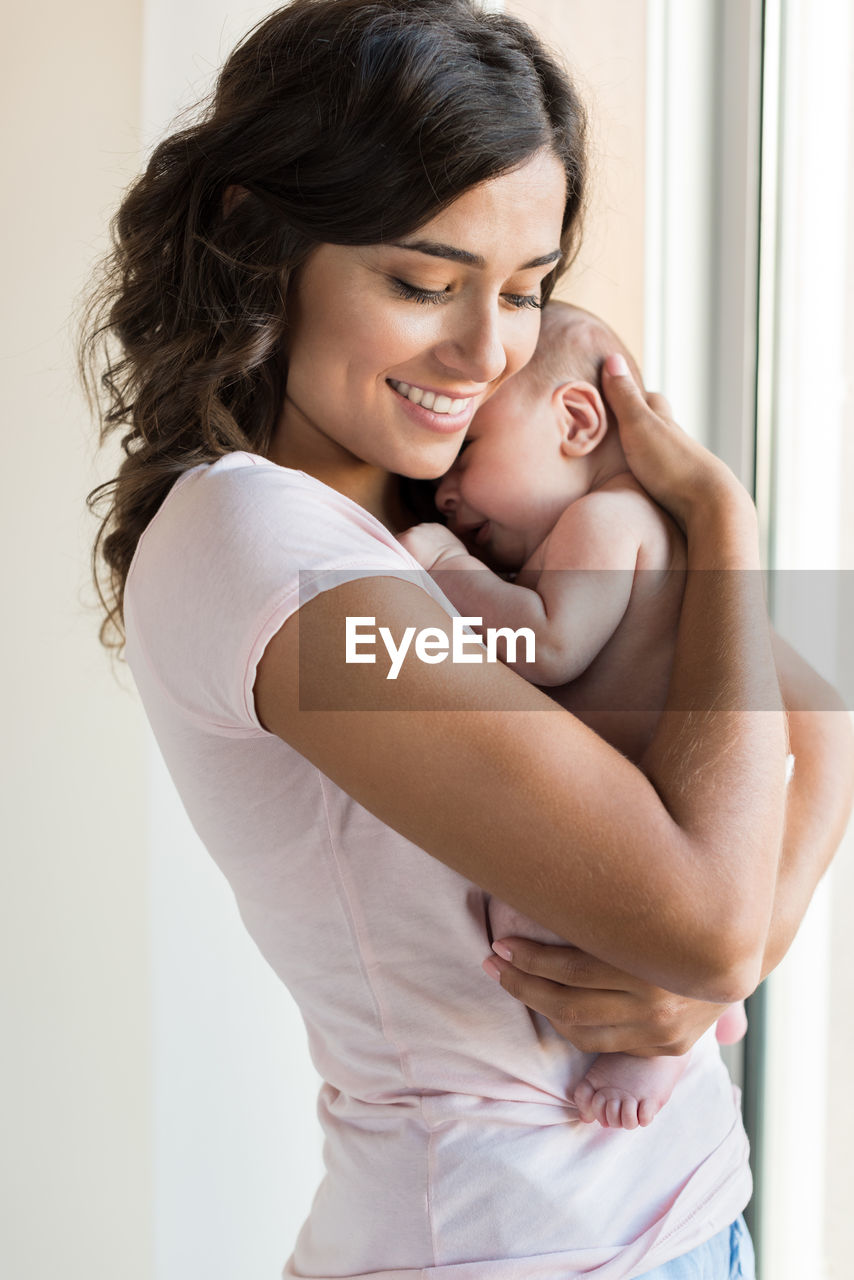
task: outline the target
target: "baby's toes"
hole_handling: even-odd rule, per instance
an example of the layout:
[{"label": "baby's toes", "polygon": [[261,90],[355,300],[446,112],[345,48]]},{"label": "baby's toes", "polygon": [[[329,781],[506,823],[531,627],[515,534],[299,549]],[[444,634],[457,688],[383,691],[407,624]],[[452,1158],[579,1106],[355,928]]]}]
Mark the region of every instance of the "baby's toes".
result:
[{"label": "baby's toes", "polygon": [[624,1095],[621,1103],[620,1118],[620,1127],[631,1130],[636,1129],[639,1125],[639,1104],[638,1099],[630,1095]]},{"label": "baby's toes", "polygon": [[604,1118],[601,1122],[607,1127],[612,1128],[635,1129],[638,1125],[638,1100],[628,1094],[612,1089],[602,1089],[596,1096],[602,1100],[600,1111]]},{"label": "baby's toes", "polygon": [[586,1123],[594,1123],[597,1118],[593,1109],[593,1101],[597,1091],[588,1080],[584,1079],[579,1084],[574,1091],[573,1100],[579,1112],[579,1118]]},{"label": "baby's toes", "polygon": [[623,1100],[620,1096],[606,1099],[605,1112],[608,1126],[612,1128],[621,1128],[621,1119]]},{"label": "baby's toes", "polygon": [[640,1102],[637,1114],[637,1119],[640,1126],[645,1127],[649,1125],[658,1113],[662,1105],[657,1099],[647,1098],[643,1098]]},{"label": "baby's toes", "polygon": [[[573,1098],[581,1120],[587,1123],[595,1121],[607,1128],[635,1129],[640,1125],[649,1123],[659,1108],[645,1099],[640,1101],[632,1095],[613,1087],[597,1088],[585,1078],[576,1088]],[[640,1118],[652,1107],[649,1119]]]},{"label": "baby's toes", "polygon": [[592,1102],[592,1108],[595,1117],[603,1127],[610,1127],[608,1119],[607,1111],[609,1099],[603,1090],[599,1090],[594,1095]]}]

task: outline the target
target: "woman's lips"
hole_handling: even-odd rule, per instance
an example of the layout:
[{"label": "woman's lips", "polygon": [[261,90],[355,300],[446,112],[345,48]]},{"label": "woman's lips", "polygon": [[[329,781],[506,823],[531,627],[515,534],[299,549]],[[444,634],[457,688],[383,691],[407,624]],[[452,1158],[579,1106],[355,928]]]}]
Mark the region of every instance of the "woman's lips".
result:
[{"label": "woman's lips", "polygon": [[[456,413],[436,412],[412,401],[408,396],[399,391],[391,380],[386,381],[404,411],[419,425],[439,434],[455,434],[468,427],[474,412],[474,397],[463,400],[464,407]],[[456,398],[459,404],[462,398]]]},{"label": "woman's lips", "polygon": [[388,379],[389,384],[397,391],[412,402],[441,414],[459,414],[468,408],[471,401],[476,393],[471,392],[465,393],[452,389],[439,390],[409,383],[403,380]]}]

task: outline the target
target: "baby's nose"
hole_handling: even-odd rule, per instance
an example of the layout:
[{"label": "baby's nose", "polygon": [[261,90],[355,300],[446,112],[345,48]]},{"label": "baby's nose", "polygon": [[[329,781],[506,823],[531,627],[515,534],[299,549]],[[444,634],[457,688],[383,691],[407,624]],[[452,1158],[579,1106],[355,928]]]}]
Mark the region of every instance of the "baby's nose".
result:
[{"label": "baby's nose", "polygon": [[442,478],[435,492],[434,499],[437,509],[446,516],[452,514],[456,509],[459,499],[458,491],[454,476],[449,473]]}]

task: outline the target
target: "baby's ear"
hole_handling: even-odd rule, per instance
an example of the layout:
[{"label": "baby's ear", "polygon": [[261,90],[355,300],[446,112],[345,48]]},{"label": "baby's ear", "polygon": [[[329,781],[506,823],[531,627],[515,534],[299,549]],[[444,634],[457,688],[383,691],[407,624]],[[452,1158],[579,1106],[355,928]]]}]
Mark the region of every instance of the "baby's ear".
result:
[{"label": "baby's ear", "polygon": [[559,417],[561,429],[561,453],[568,457],[577,458],[585,456],[598,446],[604,438],[608,425],[605,407],[598,389],[591,383],[584,381],[575,381],[561,385],[555,392],[553,403]]}]

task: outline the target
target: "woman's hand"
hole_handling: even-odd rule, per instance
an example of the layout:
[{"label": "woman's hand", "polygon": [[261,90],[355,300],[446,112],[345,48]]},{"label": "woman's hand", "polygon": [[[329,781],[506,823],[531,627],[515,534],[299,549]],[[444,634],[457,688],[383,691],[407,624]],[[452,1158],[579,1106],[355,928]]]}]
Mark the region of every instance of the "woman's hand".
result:
[{"label": "woman's hand", "polygon": [[625,359],[620,355],[611,355],[605,361],[602,380],[604,394],[617,419],[620,439],[629,467],[639,482],[686,530],[691,519],[712,507],[753,508],[749,496],[730,469],[712,453],[694,440],[675,423],[669,403],[663,396],[653,393],[644,394],[629,372]]},{"label": "woman's hand", "polygon": [[543,944],[521,937],[503,938],[498,945],[507,945],[512,953],[512,963],[492,954],[484,963],[485,970],[491,964],[500,971],[501,986],[513,997],[545,1016],[557,1033],[585,1053],[622,1052],[640,1057],[684,1055],[729,1006],[690,999],[648,984],[572,946]]}]

